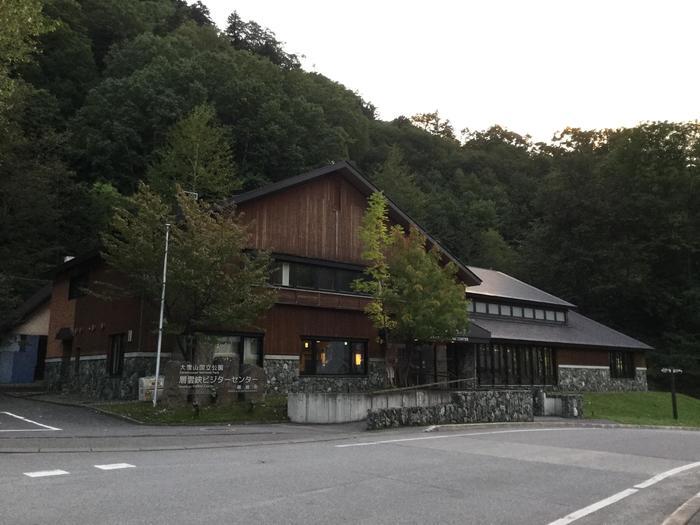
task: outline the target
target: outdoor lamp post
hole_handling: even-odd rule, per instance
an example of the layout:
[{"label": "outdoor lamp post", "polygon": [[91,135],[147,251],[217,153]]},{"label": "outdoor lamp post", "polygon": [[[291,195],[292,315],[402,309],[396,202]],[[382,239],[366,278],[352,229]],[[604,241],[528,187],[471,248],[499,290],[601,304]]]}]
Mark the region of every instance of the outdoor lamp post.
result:
[{"label": "outdoor lamp post", "polygon": [[672,404],[673,416],[676,421],[678,419],[677,402],[676,398],[675,377],[676,374],[681,374],[683,369],[673,368],[662,368],[661,372],[665,374],[671,374],[671,386]]},{"label": "outdoor lamp post", "polygon": [[168,257],[169,237],[170,224],[166,223],[165,242],[165,248],[163,266],[163,271],[161,297],[158,336],[157,344],[156,367],[153,397],[153,406],[156,407],[157,403],[158,386],[159,380],[160,366],[164,313],[164,307],[166,286],[167,268]]}]

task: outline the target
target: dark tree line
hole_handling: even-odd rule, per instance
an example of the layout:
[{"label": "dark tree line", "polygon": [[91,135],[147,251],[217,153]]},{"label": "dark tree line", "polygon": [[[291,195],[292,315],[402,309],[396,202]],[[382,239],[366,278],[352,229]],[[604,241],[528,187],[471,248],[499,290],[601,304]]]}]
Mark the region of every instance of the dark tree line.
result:
[{"label": "dark tree line", "polygon": [[48,0],[42,3],[47,26],[31,35],[38,48],[29,61],[0,59],[13,83],[11,100],[0,99],[0,241],[0,315],[7,312],[48,278],[46,273],[65,255],[79,254],[95,246],[115,203],[161,170],[179,131],[191,129],[196,111],[227,145],[225,159],[231,168],[216,170],[226,188],[248,189],[344,158],[354,161],[392,198],[466,263],[501,269],[578,304],[584,313],[651,343],[659,350],[652,357],[655,364],[675,363],[697,371],[700,352],[700,126],[696,123],[648,123],[629,129],[594,130],[566,129],[544,145],[497,126],[481,131],[456,132],[448,120],[433,112],[381,122],[373,105],[339,83],[300,68],[298,56],[285,50],[272,31],[232,13],[223,31],[214,26],[205,4],[171,0]]}]

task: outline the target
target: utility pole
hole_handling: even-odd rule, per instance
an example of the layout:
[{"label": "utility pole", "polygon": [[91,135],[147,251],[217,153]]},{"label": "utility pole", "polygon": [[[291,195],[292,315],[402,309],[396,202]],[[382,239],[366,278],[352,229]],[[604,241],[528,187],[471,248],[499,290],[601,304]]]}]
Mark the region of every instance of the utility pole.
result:
[{"label": "utility pole", "polygon": [[163,331],[164,311],[165,296],[166,288],[167,268],[169,241],[169,236],[170,224],[166,223],[165,242],[165,249],[163,265],[163,269],[162,286],[160,308],[159,325],[157,345],[156,367],[153,397],[153,406],[156,407],[157,403],[158,386],[159,382],[160,364]]},{"label": "utility pole", "polygon": [[673,419],[678,420],[677,402],[676,398],[675,375],[677,374],[681,374],[683,369],[671,368],[662,368],[660,372],[671,374],[671,389],[672,401]]}]

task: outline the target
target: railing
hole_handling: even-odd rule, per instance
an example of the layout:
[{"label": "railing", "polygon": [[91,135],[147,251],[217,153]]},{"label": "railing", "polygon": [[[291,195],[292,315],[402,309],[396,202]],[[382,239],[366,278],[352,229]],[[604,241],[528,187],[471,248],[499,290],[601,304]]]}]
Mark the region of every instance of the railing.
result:
[{"label": "railing", "polygon": [[406,392],[421,390],[452,390],[456,391],[469,390],[475,391],[492,390],[529,390],[550,388],[554,385],[540,385],[536,384],[518,385],[490,385],[479,385],[476,377],[429,383],[404,387],[397,387],[373,391],[372,394],[380,394]]}]

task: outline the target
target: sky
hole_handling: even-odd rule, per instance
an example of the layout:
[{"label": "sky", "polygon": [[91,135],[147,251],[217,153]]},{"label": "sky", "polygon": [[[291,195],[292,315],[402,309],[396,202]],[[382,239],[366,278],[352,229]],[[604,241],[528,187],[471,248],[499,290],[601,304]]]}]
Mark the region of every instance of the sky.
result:
[{"label": "sky", "polygon": [[288,52],[304,55],[302,66],[339,82],[376,105],[383,120],[438,110],[441,117],[449,119],[458,133],[461,129],[482,130],[496,124],[540,140],[549,141],[555,132],[569,126],[589,129],[628,126],[651,120],[687,121],[700,119],[700,76],[698,28],[700,1],[546,0],[453,0],[372,0],[334,1],[302,0],[204,0],[219,28],[225,28],[227,15],[235,9],[244,20],[253,20],[275,32]]}]

